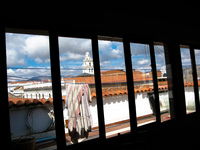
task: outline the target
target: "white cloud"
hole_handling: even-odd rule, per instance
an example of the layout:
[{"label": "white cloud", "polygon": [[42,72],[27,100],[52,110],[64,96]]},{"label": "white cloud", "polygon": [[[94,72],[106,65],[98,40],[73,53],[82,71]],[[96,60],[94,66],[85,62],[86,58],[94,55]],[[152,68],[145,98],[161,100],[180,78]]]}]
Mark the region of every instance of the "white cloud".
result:
[{"label": "white cloud", "polygon": [[151,71],[151,67],[149,66],[150,67],[146,66],[142,66],[144,67],[139,67],[136,69],[142,72],[147,72]]},{"label": "white cloud", "polygon": [[198,49],[199,50],[195,49],[195,53],[196,65],[200,65],[200,50]]},{"label": "white cloud", "polygon": [[8,76],[24,77],[28,78],[27,79],[32,77],[35,76],[50,76],[51,74],[51,70],[49,69],[43,68],[45,69],[41,69],[41,67],[37,69],[34,67],[34,69],[30,68],[22,69],[8,69],[7,72]]},{"label": "white cloud", "polygon": [[[49,45],[49,36],[40,36],[20,34],[14,34],[6,33],[7,61],[8,67],[17,66],[30,66],[34,61],[34,67],[36,65],[40,67],[50,62]],[[76,68],[79,68],[81,72],[82,65],[82,61],[86,52],[89,51],[92,57],[92,47],[90,39],[71,38],[63,37],[59,37],[59,49],[60,55],[61,67],[68,68],[74,68],[76,71],[69,71],[65,70],[65,75],[73,72],[73,73],[77,72]],[[102,69],[116,69],[125,68],[124,62],[124,58],[123,43],[121,42],[115,42],[99,40],[100,64]],[[133,68],[138,69],[150,69],[150,60],[149,47],[148,45],[131,43],[131,50],[133,63]],[[25,76],[23,75],[31,76],[44,75],[48,73],[50,74],[50,71],[29,69],[20,69],[16,70],[8,70],[8,74],[15,74]],[[164,63],[163,59],[160,57],[157,57],[157,63]],[[159,56],[160,50],[155,53]]]},{"label": "white cloud", "polygon": [[99,43],[99,47],[102,51],[110,49],[112,45],[112,42],[109,41],[99,40],[98,45]]},{"label": "white cloud", "polygon": [[7,61],[7,65],[8,67],[13,66],[22,65],[26,65],[26,60],[24,56],[25,56],[25,51],[23,49],[25,42],[24,44],[24,39],[27,37],[24,35],[18,34],[14,34],[8,33],[6,35],[6,45]]},{"label": "white cloud", "polygon": [[35,60],[36,63],[43,63],[48,62],[49,58],[50,58],[49,51],[49,40],[48,36],[40,36],[21,34],[17,34],[7,33],[6,36],[6,41],[7,59],[7,63],[8,67],[11,66],[17,66],[22,65],[27,66],[28,60],[28,59],[32,59]]},{"label": "white cloud", "polygon": [[40,63],[44,62],[43,61],[42,59],[38,58],[37,59],[36,57],[35,62]]},{"label": "white cloud", "polygon": [[28,57],[33,59],[38,63],[44,63],[46,60],[50,58],[49,47],[49,40],[48,36],[32,36],[28,37],[25,41],[25,44],[24,49],[26,52],[28,56]]},{"label": "white cloud", "polygon": [[18,51],[14,49],[7,49],[7,66],[23,65],[27,64],[26,63],[26,61],[24,57],[23,58],[23,53],[21,53],[18,49]]},{"label": "white cloud", "polygon": [[[47,36],[41,36],[21,34],[14,34],[8,33],[6,34],[7,60],[7,66],[10,67],[28,67],[32,65],[35,69],[36,65],[40,67],[44,66],[47,67],[49,62],[50,64],[49,43],[49,37]],[[79,68],[81,67],[82,69],[82,61],[86,52],[89,51],[92,56],[91,49],[91,41],[90,39],[68,38],[61,38],[60,36],[59,41],[59,47],[61,66],[72,68],[75,66],[77,67],[79,62]],[[50,74],[50,71],[46,71],[33,69],[16,69],[12,70],[8,70],[8,73],[13,75],[16,76],[31,76],[44,75],[48,73]],[[70,61],[69,64],[64,61]]]},{"label": "white cloud", "polygon": [[123,47],[123,43],[121,42],[115,42],[107,41],[99,40],[99,45],[100,57],[100,61],[102,62],[111,60],[120,59],[124,57]]},{"label": "white cloud", "polygon": [[188,48],[181,48],[181,54],[182,66],[185,67],[191,66],[191,63],[190,52]]},{"label": "white cloud", "polygon": [[15,49],[19,50],[23,49],[25,38],[26,40],[27,35],[23,34],[18,34],[6,33],[6,48],[9,49]]},{"label": "white cloud", "polygon": [[13,75],[15,72],[11,69],[7,69],[7,74],[9,75]]},{"label": "white cloud", "polygon": [[142,65],[146,65],[150,63],[150,60],[146,59],[143,59],[137,62],[139,63],[137,64]]},{"label": "white cloud", "polygon": [[84,57],[84,55],[71,53],[71,52],[66,53],[68,54],[62,55],[60,57],[60,61],[74,60],[82,60]]},{"label": "white cloud", "polygon": [[109,64],[112,62],[108,61],[102,61],[104,62],[100,62],[101,69],[102,68],[106,68],[111,65]]},{"label": "white cloud", "polygon": [[[69,57],[76,55],[74,54],[81,55],[86,55],[84,54],[88,51],[91,52],[92,50],[91,40],[89,39],[72,38],[63,37],[59,37],[59,49],[60,55],[66,55],[70,53],[75,55],[69,55]],[[79,57],[79,59],[83,59],[81,58]],[[70,61],[70,58],[69,59]]]}]

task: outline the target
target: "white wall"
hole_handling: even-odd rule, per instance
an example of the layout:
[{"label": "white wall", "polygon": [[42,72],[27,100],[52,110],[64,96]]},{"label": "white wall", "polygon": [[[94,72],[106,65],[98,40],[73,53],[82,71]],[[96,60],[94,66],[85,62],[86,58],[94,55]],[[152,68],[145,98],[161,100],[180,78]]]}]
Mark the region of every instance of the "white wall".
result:
[{"label": "white wall", "polygon": [[146,115],[152,114],[153,112],[150,106],[149,99],[147,96],[147,92],[142,92],[144,93],[137,93],[135,94],[136,106],[136,113],[137,117],[140,117]]},{"label": "white wall", "polygon": [[[105,124],[108,124],[125,120],[129,119],[128,96],[129,95],[117,95],[119,96],[115,96],[103,97],[104,111]],[[143,93],[136,93],[136,105],[137,117],[143,116],[146,115],[151,114],[153,113],[150,107],[149,100],[147,97],[147,93],[145,92]],[[98,126],[97,108],[96,103],[96,98],[93,98],[92,104],[91,102],[90,105],[90,109],[92,113],[93,117],[93,127]]]},{"label": "white wall", "polygon": [[120,121],[129,119],[129,111],[128,106],[127,95],[121,95],[117,96],[113,96],[105,97],[103,98],[104,110],[105,124],[108,124]]},{"label": "white wall", "polygon": [[[103,97],[104,110],[105,124],[109,124],[112,123],[129,119],[128,99],[128,95],[118,95],[120,96],[115,96]],[[18,136],[25,135],[29,132],[26,125],[27,118],[27,114],[30,109],[30,107],[16,107],[10,109],[10,120],[12,137],[15,138]],[[149,100],[147,96],[147,92],[142,92],[144,93],[135,93],[136,101],[136,105],[137,117],[144,116],[144,115],[153,114],[152,110],[150,106]],[[92,103],[89,103],[90,108],[93,120],[93,127],[97,127],[98,125],[98,115],[97,111],[96,98],[93,98]],[[189,109],[194,107],[194,94],[191,89],[194,87],[189,87],[187,88],[186,89],[186,105]],[[160,102],[162,106],[162,110],[168,110],[169,108],[169,103],[168,94],[167,92],[165,93],[160,93]],[[39,117],[43,117],[40,115],[36,114],[36,118],[34,119],[39,125],[40,123],[42,127],[45,123],[42,121],[46,120]],[[55,135],[55,131],[50,134],[47,133],[42,135],[42,137]],[[68,114],[66,109],[64,110],[63,108],[64,112],[64,118],[66,119],[68,118]],[[45,107],[46,106],[51,110],[53,109],[53,105],[51,104],[45,104]],[[41,107],[40,103],[38,106]],[[44,115],[43,115],[44,118],[46,116]],[[40,133],[38,136],[41,135]]]},{"label": "white wall", "polygon": [[[37,131],[40,132],[44,131],[49,125],[51,120],[47,113],[48,111],[41,107],[46,107],[50,110],[53,110],[53,106],[52,104],[48,104],[42,105],[43,104],[39,104],[35,107],[30,107],[22,106],[19,108],[11,108],[10,111],[10,119],[11,135],[12,139],[18,138],[21,136],[29,135],[33,135],[37,138],[42,138],[51,136],[55,136],[55,132],[53,132],[51,131],[55,129],[55,127],[51,127],[53,128],[47,132],[43,134],[37,133]],[[31,128],[35,130],[33,131],[29,129],[28,130],[27,122],[28,122]],[[32,113],[30,113],[31,109],[33,110]],[[42,135],[43,137],[40,136]]]},{"label": "white wall", "polygon": [[195,110],[195,102],[194,91],[194,87],[187,87],[183,88],[185,89],[185,96],[186,104],[186,108],[190,110]]},{"label": "white wall", "polygon": [[[120,96],[115,96],[103,97],[104,111],[105,124],[109,124],[112,123],[129,119],[128,97],[128,96],[129,95],[118,95]],[[144,93],[135,93],[136,110],[136,114],[138,118],[139,117],[146,115],[152,114],[153,112],[151,108],[149,100],[147,96],[147,92],[142,92]],[[93,120],[93,127],[99,126],[98,125],[98,119],[97,115],[98,115],[97,111],[96,98],[93,98],[93,99],[92,103],[88,103],[90,104],[90,109],[92,114]],[[166,93],[160,93],[159,96],[162,107],[161,111],[165,111],[169,110],[169,105],[168,92],[164,92]]]},{"label": "white wall", "polygon": [[[29,91],[25,90],[24,93],[24,98],[27,98],[40,99],[44,97],[43,96],[43,94],[45,99],[47,99],[49,98],[50,95],[52,99],[53,97],[52,89],[47,89],[43,88],[45,89],[39,89],[38,87],[38,90],[27,90]],[[62,89],[62,96],[65,96],[66,94],[66,90],[64,89],[66,88]],[[36,96],[37,93],[37,98]],[[40,98],[39,97],[40,94]]]}]

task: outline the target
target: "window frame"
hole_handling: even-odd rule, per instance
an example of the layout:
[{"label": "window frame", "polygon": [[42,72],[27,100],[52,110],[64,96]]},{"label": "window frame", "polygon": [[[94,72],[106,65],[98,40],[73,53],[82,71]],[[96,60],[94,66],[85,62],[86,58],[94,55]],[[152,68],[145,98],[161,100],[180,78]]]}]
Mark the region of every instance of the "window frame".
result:
[{"label": "window frame", "polygon": [[189,45],[190,54],[192,69],[193,80],[194,86],[195,102],[195,104],[196,112],[200,112],[200,108],[199,95],[199,91],[198,82],[197,75],[196,62],[195,51],[194,53],[195,49],[193,46]]},{"label": "window frame", "polygon": [[[49,35],[50,51],[50,55],[53,93],[55,99],[61,99],[61,86],[59,57],[58,36],[84,38],[91,39],[92,43],[93,62],[95,79],[95,83],[97,95],[98,121],[99,119],[99,138],[96,139],[103,143],[106,140],[105,131],[105,127],[103,105],[100,68],[99,60],[98,37],[99,33],[90,31],[82,31],[74,29],[75,30],[55,29],[38,30],[26,29],[22,29],[16,28],[8,28],[4,25],[0,24],[0,41],[0,47],[1,51],[0,60],[1,61],[0,66],[1,74],[2,78],[8,79],[7,78],[6,49],[5,44],[5,32],[20,33],[25,33],[41,35]],[[127,80],[128,96],[129,106],[130,120],[131,134],[134,135],[138,130],[137,123],[136,111],[135,104],[135,95],[130,91],[134,91],[134,86],[133,79],[131,58],[130,51],[130,42],[148,44],[150,48],[150,54],[152,66],[153,78],[153,82],[156,99],[156,123],[160,124],[159,92],[158,88],[155,57],[154,44],[152,40],[143,39],[139,38],[133,38],[119,35],[118,37],[122,38],[124,49],[125,63]],[[65,137],[64,133],[64,123],[62,118],[63,114],[62,109],[62,103],[58,100],[54,100],[53,104],[55,112],[56,127],[57,149],[65,149],[66,145]],[[0,80],[1,94],[4,99],[2,103],[4,107],[1,110],[3,116],[5,132],[6,133],[4,138],[7,142],[11,143],[10,128],[9,108],[8,104],[7,85],[7,80]],[[195,56],[194,52],[195,46],[189,44],[192,63],[193,77],[194,81],[196,112],[200,112],[199,96],[198,91],[198,83],[196,69]],[[112,34],[108,35],[104,35],[107,36],[112,37]],[[171,57],[170,53],[167,57]],[[177,117],[175,114],[175,118]],[[11,146],[11,144],[7,145]]]}]

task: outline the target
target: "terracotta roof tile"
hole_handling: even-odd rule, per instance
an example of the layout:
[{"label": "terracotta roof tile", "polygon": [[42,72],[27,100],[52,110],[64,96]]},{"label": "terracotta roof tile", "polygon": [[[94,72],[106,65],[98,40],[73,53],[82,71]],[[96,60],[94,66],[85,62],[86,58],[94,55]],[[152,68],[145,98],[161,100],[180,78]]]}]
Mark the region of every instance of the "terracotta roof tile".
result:
[{"label": "terracotta roof tile", "polygon": [[96,98],[96,92],[92,92],[91,95],[92,98]]},{"label": "terracotta roof tile", "polygon": [[117,93],[123,95],[125,93],[123,91],[117,90]]},{"label": "terracotta roof tile", "polygon": [[[39,99],[35,99],[19,98],[9,97],[8,99],[9,107],[11,108],[13,106],[21,107],[22,106],[36,105],[39,104],[46,105],[44,104],[51,103],[52,105],[53,101],[53,98],[44,99],[46,98]],[[66,97],[63,97],[63,101],[67,100],[66,99]]]},{"label": "terracotta roof tile", "polygon": [[[120,87],[116,87],[102,88],[102,97],[106,97],[113,96],[128,94],[127,88],[126,86],[122,86]],[[137,86],[134,88],[134,92],[136,93],[140,93],[144,92],[153,91],[153,86],[151,85],[143,85],[145,86],[140,87],[142,86]],[[169,87],[166,85],[161,85],[163,86],[159,86],[159,90],[166,89]],[[91,91],[91,96],[92,98],[96,98],[96,92],[95,89],[92,93]]]},{"label": "terracotta roof tile", "polygon": [[29,105],[33,102],[32,101],[27,99],[26,101],[25,99],[25,105]]},{"label": "terracotta roof tile", "polygon": [[[194,86],[193,82],[184,82],[184,86],[187,87],[189,87]],[[199,82],[198,83],[199,85]]]},{"label": "terracotta roof tile", "polygon": [[101,75],[106,76],[112,75],[110,76],[117,75],[122,75],[126,74],[126,72],[122,70],[110,70],[106,71],[101,71]]},{"label": "terracotta roof tile", "polygon": [[[43,105],[48,103],[52,104],[53,102],[53,98],[44,99],[46,98],[38,99],[33,99],[21,98],[17,98],[9,97],[8,103],[9,101],[9,107],[15,106],[19,107],[24,105],[25,106],[41,104]],[[121,95],[128,94],[127,86],[122,86],[118,87],[110,87],[102,88],[102,96],[105,97]],[[146,92],[154,90],[152,85],[137,85],[136,87],[135,85],[134,92],[137,93]],[[92,98],[96,98],[96,91],[95,89],[91,89],[91,96]],[[168,88],[168,85],[159,85],[159,90],[166,89]],[[192,84],[191,83],[187,83],[184,85],[188,86]],[[63,101],[67,100],[66,99],[66,96],[63,96]],[[200,85],[200,82],[199,83]]]},{"label": "terracotta roof tile", "polygon": [[[119,87],[116,88],[116,87],[103,88],[102,91],[102,97],[106,97],[113,96],[128,94],[127,88],[126,86],[123,86]],[[134,88],[134,92],[136,93],[140,93],[145,92],[152,91],[154,90],[152,85],[146,85],[142,86],[137,86]],[[158,87],[160,91],[161,90],[164,89],[168,89],[168,86],[167,85],[163,85]],[[96,97],[96,91],[94,91],[91,93],[91,97],[94,98]]]},{"label": "terracotta roof tile", "polygon": [[[119,74],[121,75],[117,74],[119,75],[109,75],[101,76],[101,82],[104,83],[116,83],[127,82],[126,78],[126,74]],[[95,84],[95,81],[94,76],[89,76],[91,77],[79,77],[69,78],[65,78],[64,81],[67,80],[65,81],[70,80],[75,80],[76,83],[82,83],[91,84]],[[153,80],[153,78],[151,77],[146,77],[142,75],[140,74],[142,73],[136,72],[138,73],[134,73],[133,76],[133,80],[136,81],[144,81]]]}]

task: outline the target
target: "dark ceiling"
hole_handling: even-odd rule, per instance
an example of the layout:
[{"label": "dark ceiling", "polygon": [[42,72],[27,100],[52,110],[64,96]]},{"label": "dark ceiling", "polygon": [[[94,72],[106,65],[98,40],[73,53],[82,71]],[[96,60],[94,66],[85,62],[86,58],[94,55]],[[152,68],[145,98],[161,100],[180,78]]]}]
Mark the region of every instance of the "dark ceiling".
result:
[{"label": "dark ceiling", "polygon": [[[200,40],[200,20],[199,22],[200,2],[198,1],[179,2],[175,1],[172,3],[168,3],[164,2],[160,3],[156,2],[156,3],[151,2],[130,3],[128,7],[121,4],[113,5],[106,7],[102,7],[98,6],[94,8],[90,7],[86,9],[85,7],[80,7],[65,9],[61,11],[57,11],[45,12],[27,16],[25,13],[21,16],[17,14],[13,14],[9,16],[2,17],[7,27],[9,27],[7,31],[14,32],[21,32],[21,28],[35,29],[40,30],[45,30],[50,28],[54,28],[59,29],[62,31],[66,30],[78,32],[79,30],[87,32],[97,32],[97,34],[105,35],[122,36],[131,36],[147,38],[153,39],[159,41],[169,40],[181,42],[192,43],[198,43]],[[14,30],[10,29],[14,27]]]}]

